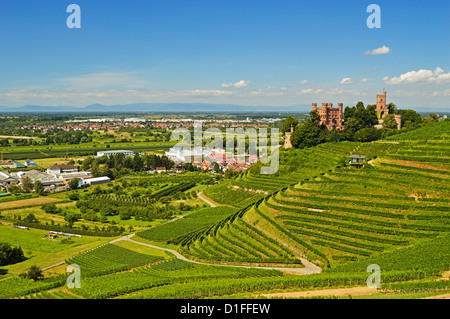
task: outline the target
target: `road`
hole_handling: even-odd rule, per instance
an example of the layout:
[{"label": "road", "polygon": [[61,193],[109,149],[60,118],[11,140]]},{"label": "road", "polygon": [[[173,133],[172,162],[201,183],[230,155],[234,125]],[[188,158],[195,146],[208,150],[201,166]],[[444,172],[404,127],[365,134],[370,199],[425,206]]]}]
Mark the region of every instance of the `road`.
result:
[{"label": "road", "polygon": [[197,193],[197,196],[203,201],[212,207],[216,207],[216,205],[204,197],[203,197],[201,192]]},{"label": "road", "polygon": [[177,258],[184,261],[202,265],[221,266],[229,267],[246,268],[271,269],[287,272],[302,274],[308,274],[321,273],[321,268],[311,263],[306,260],[302,259],[301,260],[305,267],[300,268],[296,267],[282,267],[260,266],[255,266],[237,265],[225,264],[211,263],[201,262],[189,259],[174,250],[153,245],[136,241],[131,239],[135,234],[131,234],[114,240],[109,243],[121,241],[128,241],[136,244],[143,245],[148,247],[165,251],[172,253]]}]

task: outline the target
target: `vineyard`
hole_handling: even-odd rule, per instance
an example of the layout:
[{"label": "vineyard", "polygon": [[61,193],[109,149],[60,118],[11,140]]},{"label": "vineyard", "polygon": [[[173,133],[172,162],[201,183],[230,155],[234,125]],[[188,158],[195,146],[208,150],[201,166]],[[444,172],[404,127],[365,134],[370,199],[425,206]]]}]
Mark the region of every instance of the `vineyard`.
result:
[{"label": "vineyard", "polygon": [[211,207],[198,210],[183,217],[183,218],[168,222],[138,233],[138,236],[146,239],[158,241],[166,241],[176,243],[178,238],[185,236],[189,233],[196,231],[219,222],[236,211],[232,207]]},{"label": "vineyard", "polygon": [[161,257],[143,254],[112,244],[106,244],[95,249],[75,256],[66,261],[67,264],[77,264],[82,270],[82,275],[91,277],[126,270],[137,266],[155,262],[161,260]]},{"label": "vineyard", "polygon": [[313,179],[323,172],[331,169],[338,165],[339,161],[348,156],[361,143],[347,142],[339,143],[325,143],[309,149],[296,150],[292,149],[288,150],[280,149],[279,168],[277,173],[273,175],[260,174],[261,167],[261,163],[254,165],[248,170],[238,176],[231,181],[212,186],[204,191],[205,195],[219,203],[230,205],[241,208],[243,208],[273,192],[285,187],[296,184],[302,180]]},{"label": "vineyard", "polygon": [[[290,184],[287,179],[278,177],[265,181],[264,177],[254,176],[251,170],[235,179],[232,184],[262,189],[268,192],[254,204],[240,210],[234,217],[186,237],[181,241],[180,252],[199,260],[249,262],[288,263],[304,257],[325,269],[361,260],[404,247],[417,244],[424,240],[436,238],[450,232],[449,200],[450,190],[449,183],[450,143],[443,141],[427,142],[420,140],[406,143],[400,142],[388,143],[382,141],[362,144],[344,144],[341,153],[337,153],[337,146],[324,144],[307,151],[309,158],[322,154],[320,158],[327,163],[333,162],[333,158],[326,157],[325,153],[339,154],[334,156],[334,166],[308,178],[302,178],[298,183]],[[339,155],[350,151],[353,146],[353,153],[368,154],[369,162],[361,169],[352,168],[339,161]],[[396,160],[404,154],[409,154],[406,160]],[[326,165],[316,161],[316,167],[327,167]]]},{"label": "vineyard", "polygon": [[[449,271],[450,219],[448,207],[450,203],[450,144],[447,138],[448,120],[429,127],[391,136],[387,139],[370,143],[343,142],[322,144],[312,148],[297,150],[281,150],[280,155],[280,170],[275,176],[259,175],[260,164],[230,180],[205,188],[204,194],[224,206],[197,209],[137,233],[137,240],[176,249],[190,261],[177,259],[169,253],[156,256],[133,247],[136,243],[125,242],[131,246],[110,243],[66,258],[66,265],[75,264],[80,266],[82,274],[81,288],[69,289],[65,284],[66,275],[61,275],[34,281],[18,277],[0,279],[0,298],[53,299],[87,298],[92,299],[117,298],[121,299],[212,298],[257,298],[271,291],[306,291],[314,289],[360,287],[366,285],[368,265],[377,264],[381,270],[381,287],[376,293],[391,295],[449,292],[450,286],[445,274]],[[190,181],[167,176],[160,180],[136,176],[126,181],[134,190],[148,188],[146,195],[134,197],[129,194],[98,193],[94,196],[99,204],[130,209],[151,208],[156,201],[188,191],[205,179]],[[363,168],[358,169],[348,164],[348,155],[357,153],[369,156]],[[285,271],[308,269],[310,262],[320,267],[322,272],[299,276]],[[284,270],[264,269],[260,266]]]}]

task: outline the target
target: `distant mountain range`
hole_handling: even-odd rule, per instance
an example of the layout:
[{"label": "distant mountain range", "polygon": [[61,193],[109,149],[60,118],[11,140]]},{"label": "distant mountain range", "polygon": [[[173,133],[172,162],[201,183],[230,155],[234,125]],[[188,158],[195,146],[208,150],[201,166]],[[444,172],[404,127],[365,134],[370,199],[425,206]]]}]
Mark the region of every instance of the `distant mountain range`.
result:
[{"label": "distant mountain range", "polygon": [[[311,109],[310,105],[274,106],[254,105],[256,106],[247,106],[231,104],[184,103],[134,103],[136,104],[114,105],[92,104],[84,107],[66,106],[50,106],[28,105],[17,107],[0,106],[0,113],[140,113],[138,112],[147,113],[155,112],[158,113],[180,113],[203,112],[219,112],[223,113],[230,112],[244,112],[285,113],[308,113]],[[450,109],[433,109],[424,107],[422,108],[412,108],[418,112],[425,113],[433,112],[450,114]],[[400,105],[398,108],[401,109]]]},{"label": "distant mountain range", "polygon": [[291,112],[295,113],[302,112],[309,112],[311,107],[306,105],[284,106],[275,107],[273,106],[247,106],[228,104],[185,103],[135,103],[137,104],[115,105],[94,104],[83,107],[67,106],[50,106],[28,105],[17,107],[4,107],[0,106],[0,113],[8,113],[12,112],[23,113],[69,113],[67,112],[76,113],[99,113],[103,112],[107,113],[142,112],[178,112],[182,113],[191,112],[275,112]]}]

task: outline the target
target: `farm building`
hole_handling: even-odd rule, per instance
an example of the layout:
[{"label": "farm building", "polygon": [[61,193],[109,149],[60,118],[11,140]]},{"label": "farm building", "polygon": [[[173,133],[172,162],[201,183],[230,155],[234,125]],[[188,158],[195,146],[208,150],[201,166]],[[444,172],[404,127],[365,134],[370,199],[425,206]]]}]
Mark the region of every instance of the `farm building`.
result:
[{"label": "farm building", "polygon": [[78,168],[76,165],[72,164],[67,164],[59,165],[53,164],[55,165],[51,165],[47,170],[47,173],[52,175],[64,173],[78,172]]},{"label": "farm building", "polygon": [[0,171],[0,185],[6,187],[12,185],[16,185],[19,183],[19,179],[9,175],[6,172]]},{"label": "farm building", "polygon": [[109,151],[101,151],[97,152],[97,157],[108,156],[106,157],[114,156],[118,154],[123,154],[126,156],[124,157],[130,156],[134,156],[134,152],[127,150],[111,150]]},{"label": "farm building", "polygon": [[85,186],[89,186],[101,184],[108,183],[112,180],[110,178],[106,176],[101,176],[103,177],[89,178],[82,178],[82,181]]},{"label": "farm building", "polygon": [[91,173],[87,171],[81,171],[79,172],[63,173],[56,176],[59,178],[66,181],[69,181],[74,178],[79,178],[79,179],[83,178],[87,178],[91,177]]},{"label": "farm building", "polygon": [[166,167],[157,167],[156,170],[157,173],[166,172],[167,171]]},{"label": "farm building", "polygon": [[13,161],[13,167],[16,168],[25,168],[26,166],[26,165],[16,161]]},{"label": "farm building", "polygon": [[364,161],[365,161],[367,157],[366,155],[353,154],[349,156],[349,165],[354,166],[358,168],[362,167],[364,165]]},{"label": "farm building", "polygon": [[30,159],[26,159],[25,162],[25,166],[37,166],[37,165],[34,161]]}]

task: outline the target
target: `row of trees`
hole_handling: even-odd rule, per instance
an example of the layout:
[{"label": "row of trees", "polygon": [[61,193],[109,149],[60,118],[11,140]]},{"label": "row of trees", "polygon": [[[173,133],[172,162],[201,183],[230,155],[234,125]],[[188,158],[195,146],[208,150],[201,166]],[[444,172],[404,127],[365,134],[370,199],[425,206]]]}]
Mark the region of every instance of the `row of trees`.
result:
[{"label": "row of trees", "polygon": [[25,260],[26,258],[21,248],[22,247],[14,247],[8,243],[4,242],[0,242],[0,266],[6,266],[4,265],[14,264]]},{"label": "row of trees", "polygon": [[175,163],[166,157],[152,154],[148,155],[140,155],[136,153],[134,156],[126,156],[120,153],[115,155],[98,157],[99,158],[88,157],[82,162],[82,170],[91,170],[92,176],[96,177],[103,176],[107,176],[113,179],[120,177],[131,172],[139,172],[144,170],[147,168],[166,167],[166,169],[171,169]]}]

